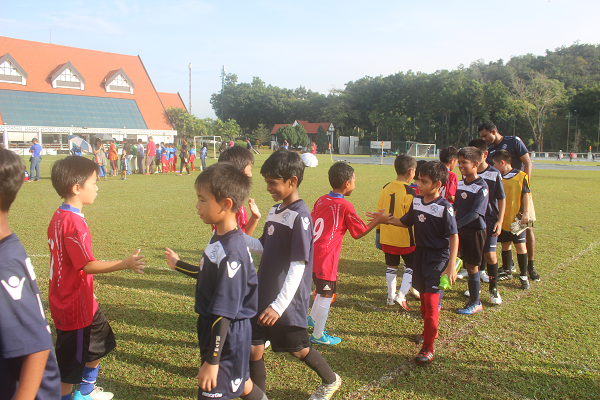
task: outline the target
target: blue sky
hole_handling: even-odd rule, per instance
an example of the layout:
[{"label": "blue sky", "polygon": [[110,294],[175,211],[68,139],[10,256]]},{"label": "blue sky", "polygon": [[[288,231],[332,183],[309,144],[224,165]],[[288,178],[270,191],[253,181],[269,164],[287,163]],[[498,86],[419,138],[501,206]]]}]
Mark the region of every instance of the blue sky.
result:
[{"label": "blue sky", "polygon": [[410,70],[430,73],[440,69],[452,69],[482,59],[486,62],[529,53],[539,55],[563,45],[568,46],[576,42],[600,44],[600,31],[597,20],[600,4],[597,0],[445,1],[383,1],[379,0],[315,1],[219,1],[173,0],[167,1],[137,0],[76,1],[64,0],[59,2],[39,1],[3,2],[0,6],[0,36],[43,42],[50,42],[50,30],[54,44],[132,55],[140,55],[158,91],[180,92],[187,106],[189,94],[188,64],[192,62],[192,112],[199,117],[215,117],[209,102],[211,94],[221,89],[220,72],[222,64],[228,73],[237,73],[240,82],[250,82],[256,75],[268,84],[289,88],[305,87],[326,94],[332,88],[343,89],[345,83],[366,76],[388,75]]}]

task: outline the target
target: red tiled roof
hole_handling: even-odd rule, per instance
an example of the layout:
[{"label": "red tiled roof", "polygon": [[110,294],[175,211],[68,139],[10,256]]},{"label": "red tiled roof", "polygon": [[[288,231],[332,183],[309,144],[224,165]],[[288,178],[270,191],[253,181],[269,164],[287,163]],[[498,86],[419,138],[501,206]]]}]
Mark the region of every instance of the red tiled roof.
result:
[{"label": "red tiled roof", "polygon": [[285,126],[291,125],[293,124],[275,124],[271,132],[271,134],[276,134],[277,131],[281,128]]},{"label": "red tiled roof", "polygon": [[170,93],[158,92],[159,97],[166,111],[169,107],[180,108],[185,109],[183,110],[188,111],[179,93]]},{"label": "red tiled roof", "polygon": [[[327,132],[331,124],[330,122],[309,123],[308,121],[296,120],[296,122],[304,127],[307,133],[312,135],[317,133],[319,126],[323,126],[324,131]],[[283,127],[287,125],[293,125],[291,124],[275,124],[270,134],[275,134],[279,128]]]},{"label": "red tiled roof", "polygon": [[[37,42],[16,39],[0,36],[0,56],[9,53],[27,73],[27,86],[0,82],[0,89],[23,91],[109,98],[134,99],[149,130],[171,130],[172,126],[167,116],[161,100],[152,83],[139,56],[132,56]],[[51,79],[52,74],[61,66],[69,61],[85,79],[86,83],[84,91],[64,88],[52,88]],[[135,84],[134,94],[113,92],[107,93],[104,86],[104,80],[110,72],[122,68]]]}]

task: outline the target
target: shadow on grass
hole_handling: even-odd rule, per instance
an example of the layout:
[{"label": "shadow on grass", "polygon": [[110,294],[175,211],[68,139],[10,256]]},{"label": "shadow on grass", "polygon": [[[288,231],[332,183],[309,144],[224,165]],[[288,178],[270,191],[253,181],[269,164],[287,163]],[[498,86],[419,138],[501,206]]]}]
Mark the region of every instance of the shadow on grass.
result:
[{"label": "shadow on grass", "polygon": [[[125,288],[163,292],[175,295],[185,295],[193,297],[195,290],[196,280],[176,271],[156,269],[150,269],[142,276],[134,276],[131,274],[112,274],[103,276],[96,278],[100,284],[104,283]],[[154,278],[160,276],[159,280]],[[181,282],[176,281],[181,280]]]}]

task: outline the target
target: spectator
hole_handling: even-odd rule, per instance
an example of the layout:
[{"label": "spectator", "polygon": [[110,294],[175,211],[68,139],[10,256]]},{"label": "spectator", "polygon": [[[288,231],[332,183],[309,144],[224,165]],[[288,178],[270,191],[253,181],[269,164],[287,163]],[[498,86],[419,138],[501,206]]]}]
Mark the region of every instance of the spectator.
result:
[{"label": "spectator", "polygon": [[[30,168],[29,181],[39,181],[40,177],[40,168],[39,168],[41,160],[41,155],[42,147],[38,142],[38,138],[32,138],[32,145],[29,150],[32,155],[30,158]],[[34,180],[34,169],[36,174]]]},{"label": "spectator", "polygon": [[143,164],[145,151],[144,153],[144,147],[142,143],[142,139],[138,139],[137,154],[137,161],[138,173],[143,175],[144,171],[144,166]]},{"label": "spectator", "polygon": [[[96,138],[93,152],[94,156],[94,160],[99,166],[101,171],[104,175],[104,180],[107,180],[107,175],[106,164],[107,166],[106,157],[106,153],[103,145],[100,138]],[[99,176],[97,176],[97,180],[101,180]]]}]

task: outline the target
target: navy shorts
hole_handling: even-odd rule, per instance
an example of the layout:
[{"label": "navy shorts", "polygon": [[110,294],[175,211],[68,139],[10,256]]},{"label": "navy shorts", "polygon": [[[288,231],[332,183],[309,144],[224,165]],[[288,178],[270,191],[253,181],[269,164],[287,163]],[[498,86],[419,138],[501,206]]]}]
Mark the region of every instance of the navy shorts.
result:
[{"label": "navy shorts", "polygon": [[271,344],[271,349],[275,352],[298,352],[306,348],[310,347],[309,335],[307,329],[299,327],[280,324],[276,323],[271,327],[257,325],[258,316],[252,319],[252,345],[263,345],[268,339]]},{"label": "navy shorts", "polygon": [[508,231],[502,230],[500,235],[498,236],[498,240],[500,243],[504,243],[511,242],[516,244],[519,243],[526,243],[526,231],[524,231],[520,234],[515,236],[512,232]]},{"label": "navy shorts", "polygon": [[[249,339],[252,331],[251,323],[249,319],[231,321],[226,339],[222,349],[217,378],[217,385],[209,393],[198,388],[198,399],[234,399],[239,397],[243,392],[245,386],[245,382],[250,378],[249,366],[250,358],[251,344]],[[204,361],[208,353],[211,349],[210,338],[213,319],[200,316],[198,319],[198,336],[202,362]]]},{"label": "navy shorts", "polygon": [[336,293],[337,283],[336,281],[330,281],[321,279],[316,276],[316,273],[313,272],[312,277],[314,283],[316,287],[316,293],[320,295],[332,295]]},{"label": "navy shorts", "polygon": [[446,267],[449,257],[449,249],[434,249],[417,246],[415,251],[413,260],[414,264],[412,286],[420,293],[439,293],[444,292],[438,287],[442,273]]},{"label": "navy shorts", "polygon": [[463,261],[464,263],[477,266],[480,266],[483,255],[484,244],[486,239],[486,230],[468,227],[462,227],[458,229],[459,241],[459,256]]},{"label": "navy shorts", "polygon": [[483,250],[483,254],[492,252],[495,253],[497,248],[498,236],[493,236],[493,230],[495,223],[495,222],[486,226],[486,238]]},{"label": "navy shorts", "polygon": [[385,261],[387,266],[398,267],[400,263],[400,257],[404,262],[406,268],[413,269],[413,258],[414,252],[409,253],[401,255],[385,253]]}]

